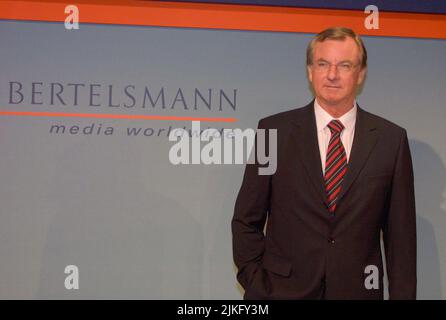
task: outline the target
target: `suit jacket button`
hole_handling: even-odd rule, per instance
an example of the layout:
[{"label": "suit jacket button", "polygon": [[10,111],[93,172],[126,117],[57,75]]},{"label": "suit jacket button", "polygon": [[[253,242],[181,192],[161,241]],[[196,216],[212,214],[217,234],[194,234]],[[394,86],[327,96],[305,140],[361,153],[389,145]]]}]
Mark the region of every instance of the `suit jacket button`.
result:
[{"label": "suit jacket button", "polygon": [[329,238],[328,241],[329,243],[334,244],[335,242],[336,241],[332,238]]}]

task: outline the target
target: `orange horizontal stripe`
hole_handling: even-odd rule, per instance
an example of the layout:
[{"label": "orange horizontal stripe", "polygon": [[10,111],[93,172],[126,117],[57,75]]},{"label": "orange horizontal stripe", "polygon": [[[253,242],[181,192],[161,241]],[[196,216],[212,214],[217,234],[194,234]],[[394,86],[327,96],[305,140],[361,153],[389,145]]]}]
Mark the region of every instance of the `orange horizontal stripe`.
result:
[{"label": "orange horizontal stripe", "polygon": [[146,120],[159,120],[182,121],[192,121],[215,122],[225,122],[227,123],[239,121],[235,118],[209,117],[174,116],[148,115],[140,115],[118,114],[96,114],[74,113],[46,112],[39,112],[17,111],[0,111],[0,116],[20,116],[43,117],[63,117],[86,118],[94,118],[117,119],[123,119]]},{"label": "orange horizontal stripe", "polygon": [[[124,0],[118,1],[79,1],[69,2],[77,5],[80,11],[80,23],[115,24],[151,26],[201,28],[245,30],[316,33],[328,27],[335,26],[344,26],[352,28],[359,34],[364,35],[446,39],[446,15],[434,14],[379,12],[380,30],[369,30],[365,28],[364,21],[367,14],[361,11],[325,9],[318,9],[218,4],[161,2]],[[67,1],[47,0],[45,1],[0,1],[0,19],[63,22],[66,16],[64,9]]]}]

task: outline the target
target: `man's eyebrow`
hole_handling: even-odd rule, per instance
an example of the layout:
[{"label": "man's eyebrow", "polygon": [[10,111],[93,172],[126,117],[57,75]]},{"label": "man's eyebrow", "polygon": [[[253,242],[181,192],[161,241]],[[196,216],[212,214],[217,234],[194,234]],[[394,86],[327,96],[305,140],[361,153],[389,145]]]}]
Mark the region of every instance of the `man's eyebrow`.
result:
[{"label": "man's eyebrow", "polygon": [[[343,60],[339,62],[338,63],[338,64],[345,63],[349,63],[353,64],[353,62],[352,61],[347,59],[348,60]],[[315,61],[321,62],[325,62],[330,63],[330,62],[322,58],[320,58]]]}]

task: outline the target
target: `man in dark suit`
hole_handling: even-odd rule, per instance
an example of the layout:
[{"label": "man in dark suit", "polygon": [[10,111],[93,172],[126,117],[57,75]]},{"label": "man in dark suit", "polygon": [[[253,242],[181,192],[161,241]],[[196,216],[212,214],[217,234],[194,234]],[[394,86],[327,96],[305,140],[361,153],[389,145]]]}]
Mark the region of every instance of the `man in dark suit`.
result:
[{"label": "man in dark suit", "polygon": [[383,265],[380,247],[381,231],[383,238],[389,284],[389,299],[416,299],[416,223],[412,162],[406,130],[359,107],[355,100],[358,87],[364,82],[367,68],[367,53],[362,41],[352,30],[345,28],[330,28],[317,35],[310,43],[307,50],[307,65],[308,77],[316,98],[307,106],[267,117],[259,122],[259,129],[277,129],[277,171],[271,175],[258,175],[259,163],[247,164],[242,185],[237,198],[232,224],[234,260],[238,268],[237,278],[245,290],[245,299],[383,299]]}]

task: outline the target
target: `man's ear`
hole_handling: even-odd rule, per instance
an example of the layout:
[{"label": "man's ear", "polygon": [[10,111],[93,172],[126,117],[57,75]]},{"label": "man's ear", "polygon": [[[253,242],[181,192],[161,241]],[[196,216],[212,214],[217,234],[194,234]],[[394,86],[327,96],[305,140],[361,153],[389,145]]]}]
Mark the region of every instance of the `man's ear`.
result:
[{"label": "man's ear", "polygon": [[307,76],[310,83],[312,83],[312,77],[311,66],[307,65]]},{"label": "man's ear", "polygon": [[367,67],[362,68],[359,72],[358,81],[357,85],[360,86],[362,85],[365,79],[367,72]]}]

